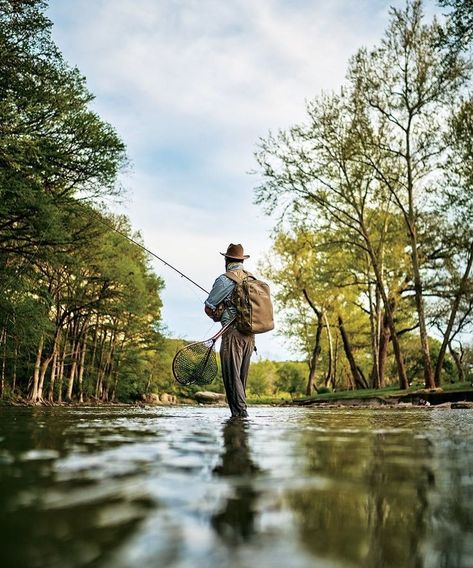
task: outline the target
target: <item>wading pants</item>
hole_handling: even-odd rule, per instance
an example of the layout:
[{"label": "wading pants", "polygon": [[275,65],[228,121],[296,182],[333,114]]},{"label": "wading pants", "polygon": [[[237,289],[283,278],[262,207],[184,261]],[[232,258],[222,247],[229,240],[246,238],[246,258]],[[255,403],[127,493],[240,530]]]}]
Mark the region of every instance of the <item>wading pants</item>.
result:
[{"label": "wading pants", "polygon": [[228,403],[233,416],[247,416],[246,407],[246,386],[251,356],[253,352],[255,344],[255,339],[254,335],[244,335],[231,326],[228,331],[223,334],[220,352],[223,379]]}]

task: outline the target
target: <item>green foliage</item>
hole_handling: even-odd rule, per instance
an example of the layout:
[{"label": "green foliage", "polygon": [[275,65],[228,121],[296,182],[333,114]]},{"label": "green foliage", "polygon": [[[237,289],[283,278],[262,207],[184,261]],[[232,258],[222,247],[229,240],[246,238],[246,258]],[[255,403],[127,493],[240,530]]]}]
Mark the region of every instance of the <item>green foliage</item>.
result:
[{"label": "green foliage", "polygon": [[150,367],[162,346],[160,293],[164,284],[150,269],[147,254],[113,229],[136,239],[127,219],[104,214],[102,199],[118,195],[117,173],[126,165],[125,146],[113,128],[99,117],[90,107],[93,97],[79,71],[66,63],[51,37],[51,23],[45,15],[47,3],[39,0],[0,0],[0,342],[2,361],[1,395],[8,392],[28,397],[33,401],[96,397],[103,400],[134,398],[146,390]]},{"label": "green foliage", "polygon": [[439,0],[440,5],[451,9],[448,14],[449,18],[447,22],[444,38],[447,43],[455,50],[468,48],[473,39],[473,7],[471,2],[463,0]]},{"label": "green foliage", "polygon": [[247,389],[249,394],[260,395],[267,394],[271,394],[275,393],[276,383],[278,377],[275,363],[269,360],[262,360],[251,364],[248,379]]},{"label": "green foliage", "polygon": [[307,380],[308,368],[307,364],[299,361],[288,361],[284,362],[275,362],[277,375],[275,386],[277,392],[293,395],[305,392]]},{"label": "green foliage", "polygon": [[[441,39],[453,30],[452,22],[468,24],[472,13],[465,3],[447,0],[443,3],[455,9],[444,30],[436,20],[426,23],[421,0],[408,0],[404,9],[392,9],[389,24],[379,45],[371,49],[360,49],[349,63],[347,80],[338,93],[324,93],[308,103],[304,122],[261,140],[256,155],[263,181],[256,191],[256,201],[278,220],[273,251],[263,270],[278,286],[276,301],[284,313],[282,333],[292,339],[307,356],[319,384],[326,370],[329,382],[357,386],[363,383],[360,373],[373,385],[389,384],[397,373],[400,386],[407,388],[408,376],[418,376],[417,359],[403,356],[402,347],[410,348],[402,336],[415,329],[423,373],[427,387],[451,376],[448,359],[443,360],[450,340],[472,329],[473,298],[470,273],[473,257],[471,180],[473,108],[467,92],[471,82],[471,65],[467,53]],[[335,344],[342,321],[346,334],[343,346],[349,366],[327,344],[330,333]],[[439,350],[430,352],[429,325],[444,334]],[[411,366],[406,374],[405,361]]]}]

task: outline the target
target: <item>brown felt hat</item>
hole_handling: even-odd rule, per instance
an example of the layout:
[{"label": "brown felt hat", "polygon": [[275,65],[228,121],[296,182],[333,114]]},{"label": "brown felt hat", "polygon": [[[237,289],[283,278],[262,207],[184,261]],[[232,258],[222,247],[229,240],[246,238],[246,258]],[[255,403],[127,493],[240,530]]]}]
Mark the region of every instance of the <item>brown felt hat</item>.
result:
[{"label": "brown felt hat", "polygon": [[225,253],[221,252],[220,254],[228,258],[239,260],[243,260],[249,258],[249,255],[244,255],[244,250],[242,245],[240,244],[235,244],[231,243],[228,247],[226,252]]}]

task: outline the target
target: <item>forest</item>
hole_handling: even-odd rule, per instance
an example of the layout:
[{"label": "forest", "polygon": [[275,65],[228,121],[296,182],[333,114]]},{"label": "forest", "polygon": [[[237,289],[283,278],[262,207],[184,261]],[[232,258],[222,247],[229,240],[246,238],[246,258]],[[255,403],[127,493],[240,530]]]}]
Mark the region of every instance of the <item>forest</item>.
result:
[{"label": "forest", "polygon": [[310,368],[306,391],[309,396],[321,385],[325,388],[380,388],[396,383],[402,390],[415,383],[432,390],[444,382],[465,381],[471,374],[472,286],[473,240],[472,225],[473,169],[473,101],[471,97],[471,50],[473,10],[470,2],[444,0],[439,18],[427,22],[422,1],[411,0],[401,9],[390,8],[390,22],[378,46],[360,49],[349,61],[345,81],[337,92],[323,93],[308,101],[304,121],[260,139],[256,156],[261,182],[256,190],[256,202],[277,220],[270,259],[262,268],[269,279],[277,284],[277,302],[284,315],[284,333],[297,341],[300,349],[306,354]]},{"label": "forest", "polygon": [[[472,266],[473,262],[473,102],[471,95],[473,8],[462,0],[442,0],[438,20],[427,21],[419,0],[410,0],[403,9],[391,9],[388,27],[377,47],[361,48],[349,61],[346,80],[337,92],[324,93],[308,100],[304,122],[260,138],[256,153],[258,184],[255,201],[275,222],[270,252],[259,268],[273,286],[277,311],[283,320],[279,330],[305,360],[282,362],[259,360],[252,364],[248,386],[250,398],[281,394],[292,396],[330,390],[381,388],[394,384],[404,389],[415,383],[430,389],[447,382],[471,380],[473,356],[470,339],[473,320]],[[129,401],[151,392],[170,392],[186,398],[196,389],[178,387],[171,375],[171,358],[184,341],[168,337],[161,318],[163,280],[154,273],[140,235],[125,216],[114,215],[110,208],[122,194],[118,175],[128,167],[125,144],[116,131],[92,109],[93,98],[80,71],[67,63],[51,36],[52,23],[45,14],[47,3],[41,0],[0,1],[0,398],[42,402]],[[220,382],[211,388],[223,390]]]}]

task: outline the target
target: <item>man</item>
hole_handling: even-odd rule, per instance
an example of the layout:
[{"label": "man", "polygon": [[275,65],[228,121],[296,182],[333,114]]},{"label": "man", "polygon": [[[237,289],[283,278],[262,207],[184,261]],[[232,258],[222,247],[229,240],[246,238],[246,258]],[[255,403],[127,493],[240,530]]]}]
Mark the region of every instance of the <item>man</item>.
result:
[{"label": "man", "polygon": [[[231,326],[223,335],[220,350],[220,355],[223,379],[228,403],[233,417],[247,417],[246,392],[246,386],[251,356],[255,346],[255,338],[253,334],[247,335],[240,333],[235,327]],[[222,273],[215,281],[211,291],[205,303],[205,311],[207,315],[216,321],[221,321],[223,327],[236,316],[236,310],[231,301],[232,295],[235,285],[234,281]],[[241,244],[230,244],[225,253],[221,253],[225,258],[225,270],[233,272],[237,277],[244,279],[243,261],[250,256],[245,254]]]}]

